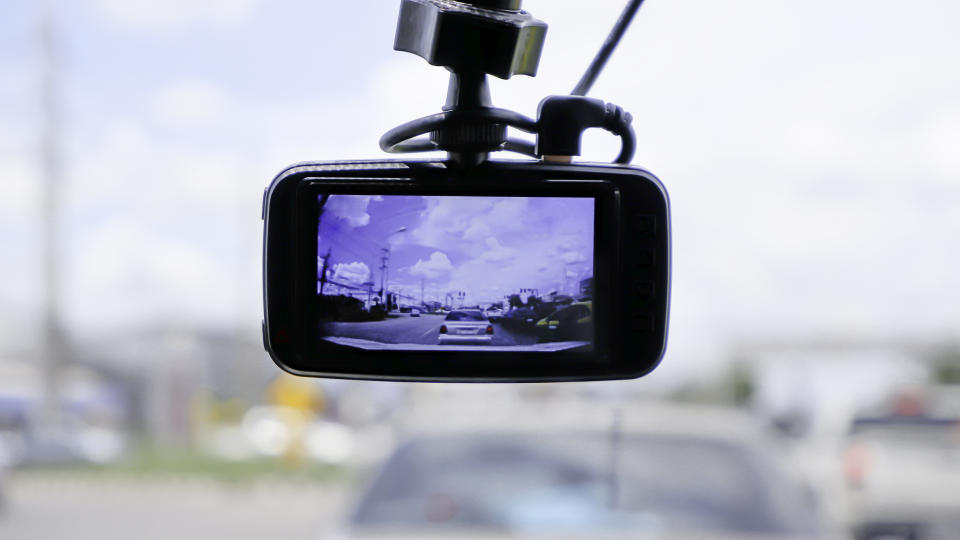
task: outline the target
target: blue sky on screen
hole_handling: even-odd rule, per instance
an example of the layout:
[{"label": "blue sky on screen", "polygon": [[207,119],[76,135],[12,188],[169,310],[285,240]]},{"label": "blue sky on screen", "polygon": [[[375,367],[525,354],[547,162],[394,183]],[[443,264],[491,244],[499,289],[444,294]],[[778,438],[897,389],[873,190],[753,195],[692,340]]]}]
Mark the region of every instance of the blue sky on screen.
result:
[{"label": "blue sky on screen", "polygon": [[335,281],[356,286],[372,281],[374,291],[380,288],[382,258],[389,249],[388,289],[416,299],[420,297],[422,284],[425,301],[443,301],[447,293],[465,292],[467,304],[492,303],[525,289],[538,289],[543,296],[552,291],[576,296],[580,281],[593,276],[594,201],[590,198],[402,196],[332,195],[325,203],[318,230],[318,252],[322,258],[330,252],[329,274]]}]

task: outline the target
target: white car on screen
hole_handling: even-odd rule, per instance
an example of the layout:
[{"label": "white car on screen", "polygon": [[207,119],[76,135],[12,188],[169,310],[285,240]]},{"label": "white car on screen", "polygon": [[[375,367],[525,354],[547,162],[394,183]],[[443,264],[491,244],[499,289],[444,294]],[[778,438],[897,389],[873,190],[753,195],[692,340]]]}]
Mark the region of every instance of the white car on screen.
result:
[{"label": "white car on screen", "polygon": [[492,307],[485,310],[485,314],[487,318],[491,321],[496,321],[500,320],[503,316],[503,311],[498,308]]},{"label": "white car on screen", "polygon": [[494,329],[486,315],[482,311],[478,310],[456,310],[449,313],[440,328],[438,340],[439,344],[476,344],[483,345],[492,343]]}]

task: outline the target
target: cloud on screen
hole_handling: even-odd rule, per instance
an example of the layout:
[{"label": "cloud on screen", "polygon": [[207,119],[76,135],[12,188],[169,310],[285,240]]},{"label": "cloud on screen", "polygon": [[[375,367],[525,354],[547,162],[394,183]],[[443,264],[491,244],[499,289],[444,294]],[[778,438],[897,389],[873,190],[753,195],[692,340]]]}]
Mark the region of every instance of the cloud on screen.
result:
[{"label": "cloud on screen", "polygon": [[407,275],[435,278],[433,286],[438,289],[462,290],[473,296],[472,301],[495,300],[520,288],[538,288],[542,291],[575,287],[575,280],[590,277],[593,271],[591,258],[584,254],[593,254],[593,201],[589,199],[553,198],[426,197],[427,207],[410,236],[414,242],[437,249],[431,257],[434,262],[440,262],[440,255],[452,264],[444,274],[425,275],[426,261],[420,260],[406,271]]},{"label": "cloud on screen", "polygon": [[409,273],[414,276],[418,276],[429,279],[433,279],[450,274],[454,269],[449,258],[443,253],[438,251],[431,254],[429,260],[418,260],[416,264],[409,269]]},{"label": "cloud on screen", "polygon": [[330,198],[324,207],[325,211],[329,212],[333,215],[344,220],[352,227],[356,228],[365,226],[370,223],[370,214],[367,212],[369,204],[375,197],[373,196],[335,196]]},{"label": "cloud on screen", "polygon": [[336,281],[345,281],[351,284],[362,284],[370,281],[371,271],[367,264],[360,262],[335,264],[333,278]]}]

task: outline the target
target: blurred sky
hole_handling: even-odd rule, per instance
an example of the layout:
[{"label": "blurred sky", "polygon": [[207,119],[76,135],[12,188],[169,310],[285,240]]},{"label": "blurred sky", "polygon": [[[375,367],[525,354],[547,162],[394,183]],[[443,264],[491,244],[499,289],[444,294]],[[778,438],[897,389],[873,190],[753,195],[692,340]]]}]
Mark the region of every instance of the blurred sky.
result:
[{"label": "blurred sky", "polygon": [[[649,0],[591,95],[618,103],[634,114],[638,138],[636,162],[661,177],[672,197],[675,248],[671,343],[665,366],[715,361],[730,340],[768,337],[854,336],[867,339],[951,337],[960,329],[960,84],[960,3],[949,0],[847,0],[777,1]],[[261,319],[259,214],[262,189],[284,165],[305,159],[379,158],[378,137],[396,124],[438,110],[445,96],[446,73],[415,56],[391,51],[398,0],[359,2],[220,0],[201,1],[49,0],[57,28],[63,148],[63,282],[65,318],[75,335],[108,334],[165,323],[200,328],[242,328],[256,334]],[[41,60],[38,33],[42,2],[6,0],[0,13],[0,241],[0,346],[17,347],[30,340],[41,295],[39,149]],[[526,0],[523,7],[550,24],[539,77],[492,82],[494,103],[533,116],[541,96],[570,91],[620,11],[623,1]],[[619,144],[601,132],[586,136],[585,159],[610,160]]]}]

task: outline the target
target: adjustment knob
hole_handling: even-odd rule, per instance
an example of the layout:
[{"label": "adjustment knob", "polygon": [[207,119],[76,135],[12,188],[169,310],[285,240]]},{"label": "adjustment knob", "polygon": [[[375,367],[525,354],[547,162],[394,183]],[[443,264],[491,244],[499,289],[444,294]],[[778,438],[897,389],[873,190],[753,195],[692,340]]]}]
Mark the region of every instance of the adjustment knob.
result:
[{"label": "adjustment knob", "polygon": [[536,75],[548,25],[520,9],[521,0],[477,0],[466,2],[447,0],[402,0],[394,49],[417,54],[433,65],[448,67],[455,71],[469,71],[485,73],[507,80],[515,74]]}]

